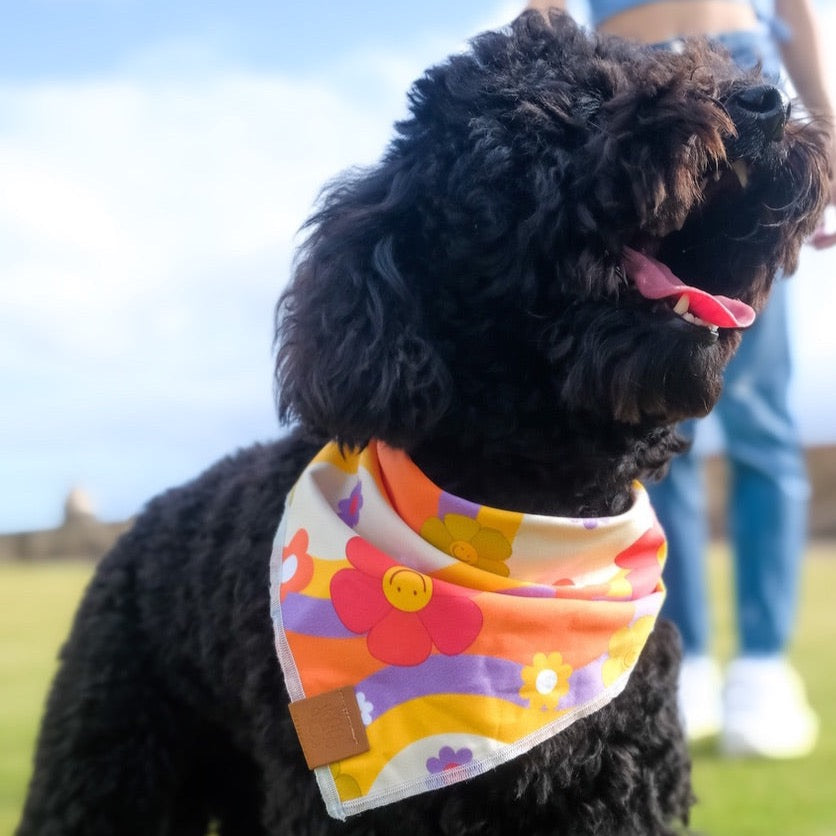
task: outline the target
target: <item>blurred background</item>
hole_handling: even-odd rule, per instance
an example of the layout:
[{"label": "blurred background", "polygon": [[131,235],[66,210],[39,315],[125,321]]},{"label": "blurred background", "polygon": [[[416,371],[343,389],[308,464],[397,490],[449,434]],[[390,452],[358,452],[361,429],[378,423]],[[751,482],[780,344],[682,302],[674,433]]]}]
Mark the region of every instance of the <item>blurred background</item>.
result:
[{"label": "blurred background", "polygon": [[[348,165],[375,161],[386,144],[393,121],[405,113],[405,89],[420,72],[482,29],[507,22],[523,3],[431,0],[394,6],[372,0],[312,7],[304,3],[101,0],[27,0],[5,6],[0,50],[0,533],[55,526],[68,490],[83,486],[103,520],[127,519],[154,493],[191,477],[222,453],[277,434],[272,388],[272,309],[288,274],[297,232],[323,183]],[[836,397],[830,371],[835,356],[836,254],[807,251],[793,286],[793,305],[797,371],[794,392],[804,437],[812,446],[836,443]],[[836,26],[836,3],[822,3],[823,19]]]},{"label": "blurred background", "polygon": [[0,533],[56,525],[68,490],[83,485],[104,520],[126,519],[157,491],[192,477],[223,453],[277,434],[272,392],[272,321],[274,304],[288,276],[296,235],[324,182],[348,166],[376,161],[390,136],[392,122],[405,114],[405,93],[413,78],[482,29],[506,23],[523,5],[467,0],[451,4],[439,0],[395,6],[374,0],[339,4],[138,0],[28,0],[5,6],[0,34],[0,464]]},{"label": "blurred background", "polygon": [[[25,0],[4,5],[0,42],[0,701],[0,817],[0,833],[9,830],[26,780],[32,737],[55,653],[90,568],[72,560],[37,569],[32,557],[96,557],[154,493],[191,478],[226,452],[280,433],[272,406],[272,309],[290,270],[297,234],[323,183],[347,166],[374,162],[384,148],[394,121],[405,114],[405,92],[414,77],[481,30],[503,24],[520,11],[523,1],[462,0],[396,4],[367,0],[346,3],[186,0]],[[832,368],[836,352],[836,252],[806,251],[792,287],[796,372],[793,397],[808,451],[814,490],[811,594],[824,595],[836,561],[836,406]],[[734,774],[705,752],[702,762],[708,833],[836,833],[836,804],[828,794],[808,801],[811,829],[783,826],[773,813],[749,820],[739,807],[748,796],[759,810],[796,785],[803,801],[813,776],[834,776],[836,738],[824,732],[813,767],[761,764]],[[836,630],[823,598],[821,618],[809,608],[800,635],[815,667],[814,647],[831,649]],[[819,694],[809,679],[813,702],[836,701],[829,669],[819,666]],[[826,44],[836,32],[836,0],[819,2]],[[724,472],[717,462],[710,468],[713,503],[719,507]],[[719,433],[709,430],[698,441],[708,454],[721,448]],[[718,620],[724,621],[723,580],[718,580]],[[728,791],[729,780],[750,782],[749,791]],[[715,572],[724,560],[721,540],[713,559]],[[710,809],[719,793],[733,806]],[[714,532],[722,539],[722,517],[717,514]]]}]

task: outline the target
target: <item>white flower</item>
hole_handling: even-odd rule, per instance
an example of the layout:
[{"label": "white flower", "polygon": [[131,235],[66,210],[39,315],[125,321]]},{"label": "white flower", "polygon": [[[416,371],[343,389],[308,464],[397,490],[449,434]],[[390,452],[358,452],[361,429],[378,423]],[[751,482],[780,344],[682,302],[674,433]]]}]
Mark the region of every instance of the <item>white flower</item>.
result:
[{"label": "white flower", "polygon": [[363,692],[357,692],[356,697],[362,720],[367,727],[372,721],[372,714],[374,710],[374,706],[372,702],[368,700]]}]

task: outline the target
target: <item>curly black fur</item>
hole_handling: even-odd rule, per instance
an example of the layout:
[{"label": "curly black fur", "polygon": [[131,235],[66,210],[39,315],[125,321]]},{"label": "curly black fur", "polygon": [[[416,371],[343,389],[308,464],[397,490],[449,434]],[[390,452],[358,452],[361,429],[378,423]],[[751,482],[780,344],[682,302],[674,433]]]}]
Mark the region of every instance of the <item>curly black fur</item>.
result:
[{"label": "curly black fur", "polygon": [[[788,121],[756,74],[744,77],[722,56],[695,42],[679,56],[588,35],[562,16],[527,14],[505,31],[480,36],[468,51],[431,70],[411,90],[411,113],[377,167],[347,175],[327,189],[278,310],[278,396],[281,415],[301,425],[288,439],[223,461],[191,484],[156,498],[103,562],[81,606],[51,693],[19,834],[203,834],[213,818],[226,836],[237,834],[668,834],[687,822],[690,803],[689,762],[676,716],[677,639],[670,625],[658,624],[623,695],[518,760],[478,778],[339,823],[327,817],[289,721],[286,694],[275,656],[268,604],[268,556],[286,493],[324,438],[355,446],[375,437],[407,450],[436,484],[475,501],[532,512],[577,516],[620,513],[628,506],[632,479],[658,475],[681,445],[672,428],[684,416],[706,414],[719,395],[722,370],[740,339],[734,328],[714,332],[676,317],[667,304],[643,299],[621,269],[625,246],[654,255],[692,285],[762,305],[777,268],[791,269],[823,206],[827,176],[823,132],[814,125]],[[750,183],[743,189],[731,166],[744,160]]]}]

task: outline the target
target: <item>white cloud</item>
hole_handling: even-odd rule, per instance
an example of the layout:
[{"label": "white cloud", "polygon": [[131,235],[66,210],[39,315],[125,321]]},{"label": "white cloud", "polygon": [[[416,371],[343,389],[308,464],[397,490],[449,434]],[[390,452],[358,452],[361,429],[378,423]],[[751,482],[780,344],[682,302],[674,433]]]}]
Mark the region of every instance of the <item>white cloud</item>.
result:
[{"label": "white cloud", "polygon": [[[271,311],[288,272],[296,233],[323,182],[351,163],[374,161],[388,138],[390,115],[369,103],[350,101],[322,83],[264,75],[221,72],[190,80],[141,79],[0,87],[0,110],[5,116],[0,133],[0,364],[5,406],[0,417],[0,467],[17,482],[45,476],[37,463],[47,448],[53,458],[52,483],[3,496],[0,530],[49,522],[68,480],[81,479],[104,500],[103,514],[128,514],[145,495],[187,475],[226,449],[276,432],[271,403]],[[119,445],[148,444],[145,467],[159,470],[157,478],[141,473],[107,475],[104,462],[73,461],[71,447],[92,449],[97,443],[121,456]],[[188,444],[203,444],[178,472],[172,472],[165,447],[177,433]],[[118,478],[140,484],[133,508],[114,507],[107,501]]]},{"label": "white cloud", "polygon": [[[381,120],[336,97],[325,87],[280,79],[240,75],[212,78],[191,85],[130,82],[0,90],[0,109],[18,114],[14,129],[3,134],[0,163],[4,186],[0,194],[0,223],[6,245],[0,255],[3,274],[19,280],[5,283],[4,307],[35,305],[42,315],[66,314],[66,304],[86,298],[121,310],[122,303],[154,305],[158,293],[199,293],[207,274],[216,273],[218,265],[259,254],[284,255],[321,182],[354,159],[370,159],[370,148],[380,149],[385,133]],[[262,278],[236,273],[229,276],[230,291]],[[277,263],[276,289],[281,280]]]},{"label": "white cloud", "polygon": [[[423,67],[463,44],[442,37],[433,42],[334,59],[319,78],[303,79],[214,68],[185,77],[147,71],[156,62],[140,59],[116,79],[0,86],[0,372],[4,409],[0,411],[0,530],[50,524],[61,506],[65,489],[81,480],[99,500],[103,516],[118,517],[133,512],[147,495],[186,478],[225,450],[276,433],[271,394],[272,308],[288,273],[296,234],[323,183],[346,166],[375,161],[389,137],[391,121],[404,115],[405,89]],[[836,406],[822,402],[821,389],[836,349],[836,334],[828,321],[834,302],[836,256],[828,254],[806,264],[797,282],[799,397],[804,397],[803,425],[836,427]],[[510,3],[486,13],[485,28],[507,22],[518,9]]]}]

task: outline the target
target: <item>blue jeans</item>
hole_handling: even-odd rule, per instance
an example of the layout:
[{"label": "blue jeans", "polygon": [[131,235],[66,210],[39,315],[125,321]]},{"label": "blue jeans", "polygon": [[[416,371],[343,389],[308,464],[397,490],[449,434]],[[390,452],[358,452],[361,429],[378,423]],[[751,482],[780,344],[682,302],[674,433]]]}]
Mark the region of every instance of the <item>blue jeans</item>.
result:
[{"label": "blue jeans", "polygon": [[[775,39],[775,30],[780,30],[781,22],[776,19],[770,19],[759,24],[758,29],[715,34],[710,36],[711,40],[722,46],[730,55],[733,61],[740,67],[751,70],[760,62],[762,74],[771,83],[778,83],[781,75],[780,51]],[[671,40],[654,44],[654,49],[680,51],[683,44],[681,37]]]},{"label": "blue jeans", "polygon": [[[744,336],[741,347],[726,370],[724,391],[715,409],[725,435],[729,471],[729,526],[734,555],[739,652],[744,655],[762,655],[783,652],[789,642],[795,618],[801,560],[806,540],[809,489],[800,439],[786,401],[791,368],[787,320],[787,282],[778,278],[767,306]],[[668,594],[662,613],[679,626],[686,655],[706,653],[709,640],[709,611],[706,592],[705,556],[708,537],[701,464],[698,454],[690,452],[674,459],[668,476],[659,484],[648,486],[654,506],[669,539],[669,554],[665,572]],[[680,434],[692,437],[698,422],[690,421],[680,426]]]}]

